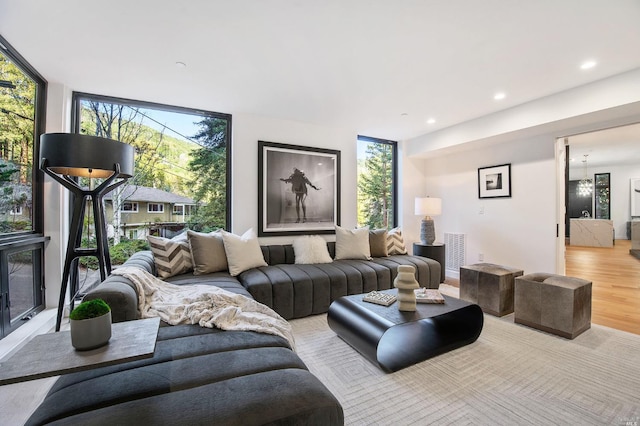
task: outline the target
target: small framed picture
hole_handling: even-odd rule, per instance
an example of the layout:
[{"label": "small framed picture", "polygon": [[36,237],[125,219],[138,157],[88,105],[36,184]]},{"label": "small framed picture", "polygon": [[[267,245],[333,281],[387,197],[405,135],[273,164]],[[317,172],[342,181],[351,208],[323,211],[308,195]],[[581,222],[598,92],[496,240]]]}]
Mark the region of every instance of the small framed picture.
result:
[{"label": "small framed picture", "polygon": [[479,168],[478,171],[478,194],[479,198],[502,198],[511,197],[511,178],[510,174],[511,164],[504,164],[495,166]]}]

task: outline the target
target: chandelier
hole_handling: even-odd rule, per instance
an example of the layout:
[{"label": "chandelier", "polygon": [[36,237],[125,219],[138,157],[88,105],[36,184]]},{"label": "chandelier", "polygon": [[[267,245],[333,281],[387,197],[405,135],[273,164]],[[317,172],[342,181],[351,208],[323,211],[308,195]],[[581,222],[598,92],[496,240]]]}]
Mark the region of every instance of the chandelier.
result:
[{"label": "chandelier", "polygon": [[578,195],[582,197],[586,197],[591,195],[593,191],[593,184],[592,180],[588,178],[587,169],[587,160],[588,154],[585,154],[583,162],[584,166],[584,178],[580,180],[577,187]]}]

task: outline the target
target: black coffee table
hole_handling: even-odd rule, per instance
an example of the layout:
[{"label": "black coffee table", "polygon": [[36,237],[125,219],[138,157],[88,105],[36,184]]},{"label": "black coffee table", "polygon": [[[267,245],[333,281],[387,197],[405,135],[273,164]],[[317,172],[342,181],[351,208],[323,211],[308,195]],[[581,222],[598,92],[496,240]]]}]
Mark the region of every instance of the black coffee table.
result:
[{"label": "black coffee table", "polygon": [[[449,351],[474,342],[480,335],[483,325],[483,312],[478,305],[446,296],[444,304],[417,304],[417,312],[403,312],[398,310],[398,301],[388,307],[362,301],[363,294],[340,297],[331,304],[327,316],[329,327],[340,337],[371,361],[387,372],[393,372]],[[395,289],[384,292],[396,293]]]}]

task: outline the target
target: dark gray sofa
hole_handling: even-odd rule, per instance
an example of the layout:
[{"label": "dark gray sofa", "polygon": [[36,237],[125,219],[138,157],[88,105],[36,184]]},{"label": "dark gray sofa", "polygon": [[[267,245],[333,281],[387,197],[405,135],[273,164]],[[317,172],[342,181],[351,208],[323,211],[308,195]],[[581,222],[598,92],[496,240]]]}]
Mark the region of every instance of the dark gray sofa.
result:
[{"label": "dark gray sofa", "polygon": [[[392,288],[398,265],[413,265],[416,269],[416,278],[421,287],[438,289],[440,282],[440,264],[432,259],[407,255],[396,255],[374,258],[370,260],[338,260],[328,264],[294,265],[295,257],[292,245],[268,245],[261,247],[265,261],[269,266],[251,269],[242,273],[236,277],[231,277],[227,271],[203,275],[195,275],[188,273],[166,278],[165,281],[178,285],[197,284],[208,284],[251,297],[257,301],[270,307],[285,319],[299,318],[327,312],[331,302],[342,296]],[[84,297],[88,299],[103,298],[112,308],[112,317],[114,322],[130,320],[139,318],[135,286],[124,277],[112,275]],[[124,265],[143,268],[156,276],[152,252],[142,251],[133,255]],[[335,243],[329,242],[328,247],[331,257],[335,256]]]},{"label": "dark gray sofa", "polygon": [[[139,425],[143,424],[296,425],[338,425],[344,422],[342,407],[326,387],[310,372],[284,339],[276,336],[244,331],[226,331],[206,329],[195,325],[160,327],[154,358],[64,376],[59,379],[27,424],[98,424]],[[403,255],[367,260],[339,260],[329,264],[296,265],[292,245],[261,246],[263,255],[269,266],[252,269],[232,278],[226,271],[204,275],[182,274],[164,280],[178,285],[209,284],[250,297],[272,308],[287,320],[326,312],[331,302],[341,296],[391,288],[400,263],[416,266],[416,276],[421,286],[431,288],[439,287],[440,264],[432,259]],[[139,319],[135,285],[122,276],[112,275],[85,296],[85,300],[102,297],[111,307],[113,322]],[[133,255],[124,265],[140,267],[155,275],[155,266],[151,251],[143,251]],[[334,257],[335,243],[328,243],[329,252]]]}]

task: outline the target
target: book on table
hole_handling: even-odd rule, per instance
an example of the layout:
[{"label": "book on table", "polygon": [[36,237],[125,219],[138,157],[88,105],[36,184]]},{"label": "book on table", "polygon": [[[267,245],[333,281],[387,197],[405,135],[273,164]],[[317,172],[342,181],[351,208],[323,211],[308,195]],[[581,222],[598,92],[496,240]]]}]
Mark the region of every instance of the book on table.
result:
[{"label": "book on table", "polygon": [[363,296],[363,301],[364,301],[384,306],[388,306],[392,304],[397,300],[396,296],[392,294],[375,291],[371,291]]},{"label": "book on table", "polygon": [[414,290],[416,297],[416,303],[423,303],[444,304],[445,300],[441,293],[436,289],[430,289],[422,288]]}]

